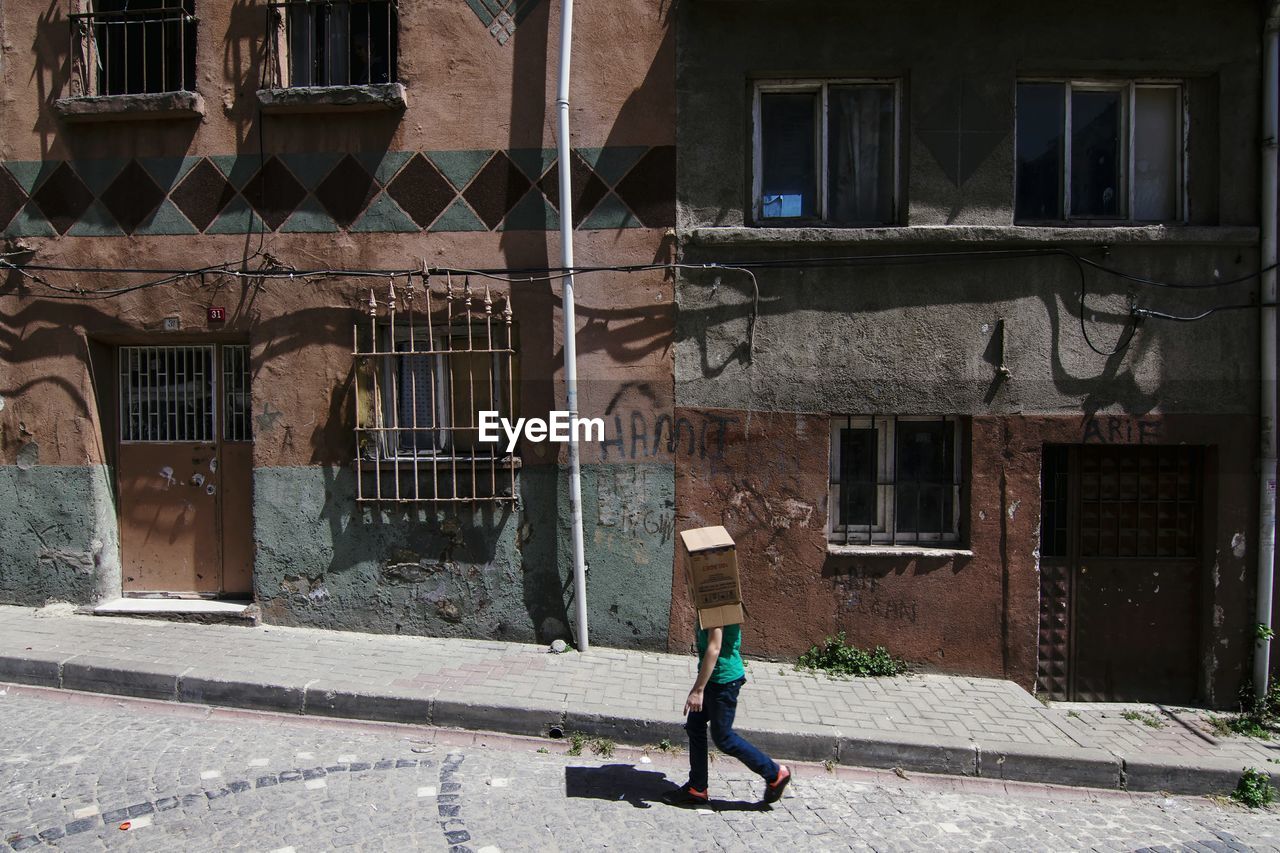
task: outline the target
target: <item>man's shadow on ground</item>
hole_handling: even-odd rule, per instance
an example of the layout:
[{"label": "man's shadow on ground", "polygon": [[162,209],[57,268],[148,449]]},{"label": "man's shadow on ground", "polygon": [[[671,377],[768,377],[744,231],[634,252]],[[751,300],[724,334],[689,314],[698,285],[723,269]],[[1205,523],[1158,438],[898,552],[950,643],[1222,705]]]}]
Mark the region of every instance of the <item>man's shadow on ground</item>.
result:
[{"label": "man's shadow on ground", "polygon": [[[678,788],[663,773],[655,771],[643,771],[626,764],[612,764],[598,767],[566,766],[565,777],[566,796],[573,798],[585,798],[627,802],[637,808],[649,808],[655,803],[666,805],[661,798]],[[772,808],[763,802],[730,801],[712,799],[700,807],[719,812],[732,811],[768,811]]]}]

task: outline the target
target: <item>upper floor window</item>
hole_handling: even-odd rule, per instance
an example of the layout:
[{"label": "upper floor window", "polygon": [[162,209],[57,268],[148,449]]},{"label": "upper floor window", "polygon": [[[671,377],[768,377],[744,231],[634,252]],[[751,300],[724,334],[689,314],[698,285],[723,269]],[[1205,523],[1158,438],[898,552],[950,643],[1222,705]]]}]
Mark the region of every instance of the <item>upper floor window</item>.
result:
[{"label": "upper floor window", "polygon": [[1184,135],[1186,120],[1182,85],[1175,82],[1139,81],[1023,81],[1017,86],[1015,220],[1024,221],[1096,220],[1126,222],[1179,222],[1184,212]]},{"label": "upper floor window", "polygon": [[807,222],[857,226],[884,225],[896,222],[898,177],[899,87],[895,81],[762,82],[755,89],[753,214],[757,223],[798,224]]},{"label": "upper floor window", "polygon": [[[397,82],[398,12],[396,0],[287,0],[273,4],[273,26],[284,43],[277,46],[287,58],[280,70],[288,76],[283,82],[286,87],[316,87],[387,84]],[[283,25],[283,35],[277,31]]]},{"label": "upper floor window", "polygon": [[194,0],[93,0],[90,12],[70,16],[73,38],[82,51],[80,88],[84,95],[120,95],[190,91],[195,89],[196,20],[194,13]]},{"label": "upper floor window", "polygon": [[917,545],[929,547],[955,547],[961,536],[961,429],[957,418],[870,416],[832,418],[831,449],[829,542],[840,545]]}]

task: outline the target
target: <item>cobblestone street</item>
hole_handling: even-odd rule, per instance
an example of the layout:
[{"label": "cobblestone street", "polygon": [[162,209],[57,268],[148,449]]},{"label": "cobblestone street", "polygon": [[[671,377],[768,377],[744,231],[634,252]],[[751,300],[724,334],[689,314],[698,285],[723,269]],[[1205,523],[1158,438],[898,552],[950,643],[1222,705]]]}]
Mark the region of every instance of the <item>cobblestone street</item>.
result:
[{"label": "cobblestone street", "polygon": [[48,844],[64,849],[215,850],[303,851],[345,846],[368,850],[701,849],[917,850],[921,849],[1130,850],[1153,846],[1200,850],[1280,849],[1280,816],[1201,799],[1063,789],[959,779],[803,766],[787,799],[770,810],[756,807],[760,784],[724,758],[713,764],[713,808],[700,810],[670,808],[655,800],[671,783],[683,781],[683,757],[621,749],[611,757],[566,754],[567,744],[387,725],[316,720],[5,686],[0,700],[0,821],[8,847],[20,850]]}]

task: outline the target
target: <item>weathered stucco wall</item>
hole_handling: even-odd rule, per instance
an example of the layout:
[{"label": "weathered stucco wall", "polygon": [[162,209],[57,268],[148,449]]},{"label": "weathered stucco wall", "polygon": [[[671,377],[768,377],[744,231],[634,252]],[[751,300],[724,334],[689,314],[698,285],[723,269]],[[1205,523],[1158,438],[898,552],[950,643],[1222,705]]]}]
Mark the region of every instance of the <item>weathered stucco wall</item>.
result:
[{"label": "weathered stucco wall", "polygon": [[[437,636],[476,636],[527,642],[568,639],[573,607],[567,520],[563,518],[568,496],[564,470],[544,465],[519,473],[520,508],[453,513],[383,509],[356,505],[354,480],[348,468],[310,467],[256,469],[255,473],[256,596],[267,620],[287,624]],[[584,466],[584,513],[587,528],[586,555],[591,567],[588,616],[593,642],[616,647],[665,648],[670,596],[673,489],[670,466],[622,465]]]},{"label": "weathered stucco wall", "polygon": [[[743,647],[761,657],[792,658],[840,630],[859,647],[880,645],[926,669],[1011,678],[1030,689],[1035,685],[1040,589],[1041,460],[1044,444],[1195,444],[1214,449],[1207,492],[1221,497],[1205,518],[1201,604],[1205,622],[1187,629],[1201,631],[1202,699],[1229,705],[1248,664],[1253,574],[1243,545],[1252,539],[1254,511],[1249,501],[1254,481],[1251,445],[1230,438],[1251,433],[1257,422],[1251,417],[1147,416],[977,416],[968,422],[969,460],[965,468],[967,555],[913,556],[874,551],[848,556],[829,553],[826,545],[830,422],[827,416],[736,410],[678,409],[690,420],[709,415],[728,424],[723,447],[704,458],[696,453],[678,458],[676,486],[678,529],[723,524],[736,540],[747,618]],[[693,641],[694,613],[685,595],[675,595],[671,613],[671,647],[680,648]],[[677,562],[673,584],[677,591],[685,589],[683,569]]]},{"label": "weathered stucco wall", "polygon": [[121,578],[114,506],[108,468],[100,465],[74,466],[41,466],[21,457],[17,465],[0,465],[0,592],[0,601],[36,606],[55,600],[87,605],[119,594]]},{"label": "weathered stucco wall", "polygon": [[796,78],[901,79],[906,87],[902,112],[904,225],[1002,225],[1011,223],[1015,81],[1020,77],[1132,77],[1187,79],[1190,100],[1191,223],[1255,224],[1259,205],[1256,188],[1262,6],[1243,0],[1208,7],[1190,0],[1117,4],[1102,1],[1033,7],[1005,0],[948,5],[915,0],[888,8],[874,3],[691,2],[678,5],[677,79],[680,223],[682,227],[742,225],[751,183],[750,110],[752,81]]},{"label": "weathered stucco wall", "polygon": [[[112,272],[124,267],[189,269],[230,263],[231,267],[536,269],[560,263],[554,100],[559,6],[546,0],[528,6],[513,35],[496,38],[485,15],[464,2],[401,1],[399,78],[408,91],[406,112],[262,116],[255,93],[263,77],[265,6],[200,4],[196,78],[206,109],[202,120],[66,124],[50,106],[71,93],[68,9],[23,2],[4,6],[0,107],[0,227],[43,264],[104,269],[95,273],[47,273],[44,281],[70,290],[127,287],[156,277]],[[250,345],[255,449],[252,503],[256,587],[267,619],[325,627],[539,640],[567,637],[572,606],[561,448],[524,445],[520,511],[486,517],[356,508],[349,471],[354,455],[352,325],[365,317],[369,281],[331,276],[279,280],[206,275],[97,301],[57,300],[47,284],[10,272],[0,290],[0,464],[34,466],[13,476],[58,484],[79,466],[98,465],[105,486],[114,486],[113,347],[219,342]],[[580,10],[575,23],[573,166],[579,264],[645,264],[669,257],[674,243],[664,232],[674,221],[674,35],[670,8],[631,0],[606,11]],[[598,472],[590,451],[583,477],[594,641],[608,645],[665,647],[670,595],[672,466],[658,463]],[[582,275],[577,279],[579,363],[584,415],[602,414],[636,388],[651,389],[643,405],[671,406],[673,282],[660,272]],[[542,417],[563,398],[559,281],[473,279],[472,286],[512,305],[519,346],[519,414]],[[5,574],[0,601],[119,594],[120,576],[99,571],[91,591],[41,575],[31,535],[7,525],[0,535]],[[114,508],[47,546],[88,552],[95,535],[105,555],[116,554]],[[84,490],[73,484],[48,497],[52,516]],[[225,307],[226,323],[207,322],[209,306]]]},{"label": "weathered stucco wall", "polygon": [[[1258,350],[1257,267],[1260,6],[1242,1],[1211,10],[1193,2],[1037,6],[991,0],[966,4],[690,3],[680,5],[677,56],[677,215],[682,269],[677,286],[675,393],[677,413],[714,413],[732,424],[722,457],[676,456],[677,528],[723,523],[738,540],[748,616],[744,649],[764,656],[793,657],[838,629],[860,646],[880,644],[926,667],[1034,682],[1037,662],[1040,476],[1044,443],[1187,443],[1205,446],[1215,461],[1207,491],[1199,693],[1208,701],[1229,704],[1248,663],[1252,610]],[[1014,224],[1014,105],[1019,78],[1182,79],[1188,108],[1185,224],[1147,227],[1028,227]],[[757,227],[752,221],[752,100],[756,80],[872,79],[901,82],[898,206],[895,220],[882,229]],[[919,558],[876,548],[844,557],[827,553],[830,415],[963,415],[966,419],[962,554]],[[1077,265],[1071,253],[1146,280],[1209,284],[1244,277],[1238,285],[1191,290],[1156,288]],[[1134,327],[1131,306],[1180,316],[1224,305],[1245,306],[1190,325],[1148,318]],[[689,642],[693,613],[678,594],[672,609],[671,646]],[[755,262],[754,279],[731,266]]]},{"label": "weathered stucco wall", "polygon": [[[684,405],[841,413],[1128,412],[1254,412],[1257,404],[1257,311],[1227,311],[1191,325],[1153,319],[1142,322],[1124,353],[1110,359],[1091,350],[1080,328],[1080,274],[1070,257],[958,260],[949,257],[912,263],[870,262],[834,269],[770,269],[757,271],[761,302],[752,357],[745,358],[746,331],[751,311],[751,283],[734,271],[685,272],[679,287],[676,358],[677,403]],[[1091,343],[1106,353],[1128,337],[1130,293],[1142,306],[1177,315],[1193,315],[1218,304],[1247,305],[1256,299],[1257,279],[1202,292],[1143,288],[1087,268],[1086,328]],[[1139,276],[1178,283],[1234,279],[1257,269],[1254,246],[1190,246],[1116,247],[1106,258],[1107,264]],[[963,244],[875,249],[780,243],[777,247],[688,246],[683,258],[691,263],[824,257],[885,252],[964,251]],[[1101,252],[1082,246],[1078,250],[1101,261]]]}]

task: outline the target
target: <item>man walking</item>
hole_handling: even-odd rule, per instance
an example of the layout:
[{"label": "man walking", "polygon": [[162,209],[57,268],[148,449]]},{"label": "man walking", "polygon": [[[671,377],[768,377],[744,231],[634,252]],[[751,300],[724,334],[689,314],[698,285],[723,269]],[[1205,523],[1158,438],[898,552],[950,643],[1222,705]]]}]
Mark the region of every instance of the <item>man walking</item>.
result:
[{"label": "man walking", "polygon": [[689,781],[663,798],[672,805],[703,805],[709,801],[707,727],[709,723],[713,742],[719,750],[736,758],[766,781],[763,803],[773,803],[780,800],[792,774],[785,765],[779,765],[733,730],[739,692],[746,679],[740,651],[741,625],[733,625],[698,630],[697,645],[700,662],[698,675],[683,708],[687,718],[685,727],[689,740],[690,772]]}]

